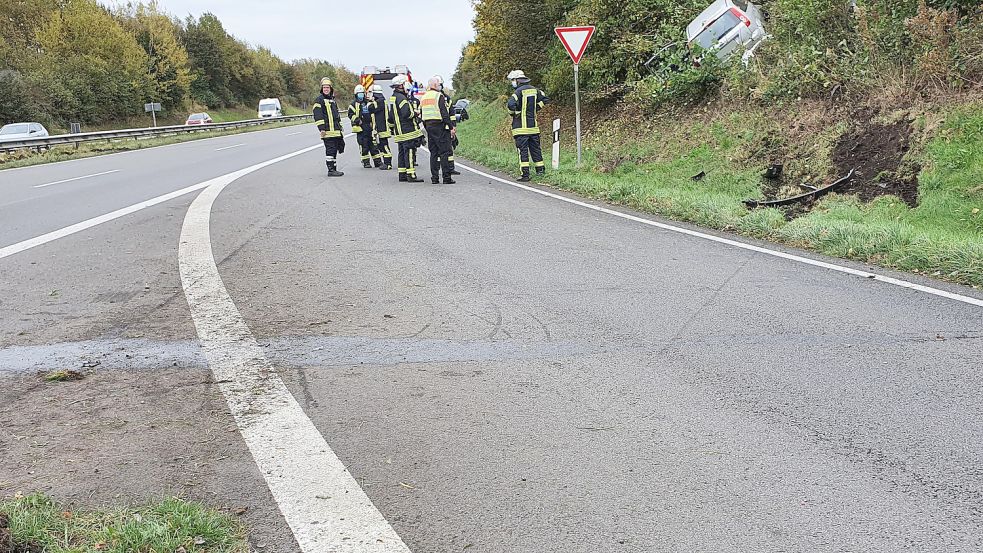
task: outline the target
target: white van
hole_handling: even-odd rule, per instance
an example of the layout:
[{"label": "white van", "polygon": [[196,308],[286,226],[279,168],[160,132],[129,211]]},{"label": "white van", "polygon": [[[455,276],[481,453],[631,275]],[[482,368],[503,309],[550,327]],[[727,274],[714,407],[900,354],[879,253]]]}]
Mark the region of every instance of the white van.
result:
[{"label": "white van", "polygon": [[742,59],[746,64],[767,37],[763,24],[763,17],[759,8],[746,0],[716,0],[688,25],[686,32],[687,43],[690,48],[697,45],[706,50],[714,51],[718,59],[725,60],[740,47],[744,49]]},{"label": "white van", "polygon": [[258,113],[258,119],[266,118],[279,117],[283,116],[281,104],[278,98],[264,98],[259,102]]}]

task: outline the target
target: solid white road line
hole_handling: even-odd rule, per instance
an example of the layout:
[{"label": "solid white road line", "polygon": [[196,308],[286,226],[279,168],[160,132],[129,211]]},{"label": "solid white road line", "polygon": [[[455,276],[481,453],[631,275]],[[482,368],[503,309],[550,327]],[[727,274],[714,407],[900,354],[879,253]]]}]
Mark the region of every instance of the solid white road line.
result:
[{"label": "solid white road line", "polygon": [[216,266],[210,240],[210,214],[214,201],[226,186],[242,176],[277,162],[320,147],[316,146],[208,181],[205,189],[193,202],[184,221],[179,248],[179,265],[182,282],[201,345],[216,380],[220,386],[242,435],[279,507],[303,552],[366,553],[409,553],[409,549],[369,499],[285,386],[252,335],[229,295]]},{"label": "solid white road line", "polygon": [[57,181],[33,186],[33,188],[42,188],[54,185],[76,181],[119,172],[121,170],[112,170],[99,173],[83,176],[67,179]]},{"label": "solid white road line", "polygon": [[287,136],[293,136],[298,135],[304,133],[302,132],[293,132],[295,133],[291,133],[284,135]]},{"label": "solid white road line", "polygon": [[245,143],[239,143],[241,144],[237,144],[220,148],[219,148],[214,151],[222,151],[234,148],[240,147],[245,145]]},{"label": "solid white road line", "polygon": [[537,188],[510,181],[467,166],[458,162],[456,165],[474,173],[501,183],[582,207],[669,231],[699,238],[759,253],[830,270],[909,289],[980,307],[983,307],[983,299],[976,298],[891,277],[817,260],[721,237],[651,220],[556,194]]}]

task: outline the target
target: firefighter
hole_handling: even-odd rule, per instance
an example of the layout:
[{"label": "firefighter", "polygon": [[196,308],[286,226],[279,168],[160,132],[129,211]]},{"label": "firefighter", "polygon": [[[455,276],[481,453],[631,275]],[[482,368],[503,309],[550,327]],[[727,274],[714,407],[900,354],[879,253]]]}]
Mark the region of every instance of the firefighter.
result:
[{"label": "firefighter", "polygon": [[378,149],[383,161],[382,170],[392,170],[392,155],[388,139],[392,136],[387,126],[386,99],[381,85],[377,84],[372,86],[373,99],[377,104],[383,108],[377,111],[374,115],[374,122]]},{"label": "firefighter", "polygon": [[424,182],[416,176],[416,158],[417,150],[424,142],[422,130],[418,127],[418,120],[414,105],[410,98],[412,85],[404,75],[397,75],[393,80],[392,86],[394,90],[387,104],[387,120],[391,134],[398,147],[398,181],[403,182]]},{"label": "firefighter", "polygon": [[443,79],[439,76],[434,76],[428,82],[428,88],[421,100],[421,111],[423,124],[426,130],[430,153],[431,182],[438,185],[441,181],[440,175],[442,171],[444,184],[454,184],[451,174],[450,158],[453,153],[451,144],[453,136],[456,136],[456,129],[452,122],[446,97],[443,93]]},{"label": "firefighter", "polygon": [[540,131],[537,121],[537,112],[550,100],[543,92],[529,84],[530,81],[521,70],[514,70],[507,76],[515,91],[506,103],[512,118],[512,134],[519,153],[521,174],[519,182],[530,182],[530,156],[535,167],[537,175],[545,174],[545,169],[540,142]]},{"label": "firefighter", "polygon": [[344,173],[337,170],[337,155],[344,152],[345,147],[339,111],[334,99],[333,82],[328,78],[322,78],[320,82],[321,88],[321,93],[315,101],[313,108],[313,115],[323,141],[325,150],[327,173],[329,177],[341,177]]},{"label": "firefighter", "polygon": [[372,99],[367,94],[363,85],[357,85],[354,90],[354,98],[348,110],[348,115],[352,125],[352,132],[356,134],[357,141],[361,148],[361,159],[364,168],[371,168],[373,163],[380,168],[382,164],[382,158],[373,140],[374,126],[374,114],[382,108]]},{"label": "firefighter", "polygon": [[442,94],[444,95],[450,116],[451,124],[454,129],[451,139],[451,152],[448,158],[451,175],[460,175],[461,173],[456,170],[455,163],[454,153],[459,143],[456,129],[458,121],[458,117],[455,113],[454,104],[451,97],[446,90],[442,90]]}]

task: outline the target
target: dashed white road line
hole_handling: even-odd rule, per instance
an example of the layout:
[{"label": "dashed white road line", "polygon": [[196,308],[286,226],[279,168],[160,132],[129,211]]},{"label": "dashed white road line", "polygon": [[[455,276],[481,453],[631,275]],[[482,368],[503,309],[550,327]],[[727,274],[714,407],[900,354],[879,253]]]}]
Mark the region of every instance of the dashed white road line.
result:
[{"label": "dashed white road line", "polygon": [[303,131],[299,132],[295,132],[284,135],[286,136],[293,136],[301,134],[303,134]]},{"label": "dashed white road line", "polygon": [[234,148],[240,147],[245,145],[245,143],[239,143],[241,144],[237,144],[224,147],[216,149],[215,151],[221,151],[228,150]]},{"label": "dashed white road line", "polygon": [[76,177],[43,184],[33,186],[33,188],[42,188],[54,185],[76,181],[84,179],[116,173],[121,170],[112,170],[94,174]]},{"label": "dashed white road line", "polygon": [[632,215],[590,203],[563,196],[538,188],[507,180],[467,166],[459,162],[455,165],[471,172],[501,183],[582,207],[665,230],[703,239],[738,248],[859,277],[921,292],[983,308],[983,299],[976,298],[875,273],[860,270],[767,248],[668,224]]},{"label": "dashed white road line", "polygon": [[205,182],[205,189],[193,202],[185,218],[179,246],[179,266],[183,287],[205,357],[225,397],[242,435],[270,490],[302,551],[306,553],[410,553],[409,549],[363,491],[288,390],[256,341],[229,295],[216,266],[210,239],[210,213],[215,200],[226,186],[244,175],[320,147],[315,146]]}]

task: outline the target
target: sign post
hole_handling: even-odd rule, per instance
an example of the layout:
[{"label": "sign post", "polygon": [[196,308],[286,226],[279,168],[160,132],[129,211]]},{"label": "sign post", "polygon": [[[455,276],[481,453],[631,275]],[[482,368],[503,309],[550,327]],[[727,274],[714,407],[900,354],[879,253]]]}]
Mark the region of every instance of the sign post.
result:
[{"label": "sign post", "polygon": [[582,159],[581,124],[579,90],[579,63],[595,30],[595,26],[584,26],[580,27],[564,27],[556,28],[555,32],[571,58],[574,64],[576,120],[577,162],[577,167],[581,167]]},{"label": "sign post", "polygon": [[157,128],[156,117],[156,112],[162,111],[160,103],[148,103],[144,105],[145,109],[145,112],[149,112],[152,114],[153,122],[153,127]]}]

